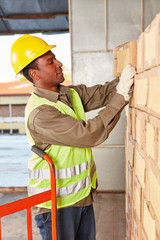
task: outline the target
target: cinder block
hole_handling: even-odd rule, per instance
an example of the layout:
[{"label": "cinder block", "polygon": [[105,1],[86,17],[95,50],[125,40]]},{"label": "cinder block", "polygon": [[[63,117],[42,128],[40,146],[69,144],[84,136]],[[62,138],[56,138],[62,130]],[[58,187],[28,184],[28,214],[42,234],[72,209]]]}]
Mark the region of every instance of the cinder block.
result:
[{"label": "cinder block", "polygon": [[86,1],[84,0],[78,1],[80,0],[73,0],[75,1],[70,1],[70,13],[71,11],[70,26],[71,36],[72,52],[94,51],[104,50],[102,51],[106,51],[105,27],[104,3],[104,0],[90,0]]},{"label": "cinder block", "polygon": [[156,16],[151,23],[146,29],[144,33],[144,70],[146,70],[156,66],[160,64],[160,43],[159,45],[160,39],[159,25],[160,23],[160,14],[157,14]]},{"label": "cinder block", "polygon": [[[125,166],[124,157],[125,159],[124,152],[124,148],[122,147],[110,147],[100,148],[96,147],[92,149],[97,169],[98,179],[98,190],[106,190],[110,191],[119,190],[124,190],[125,188],[125,176],[124,172]],[[122,169],[122,171],[119,170]]]},{"label": "cinder block", "polygon": [[[108,29],[108,36],[107,34],[108,42],[108,48],[111,49],[124,43],[128,41],[132,41],[136,40],[141,32],[140,20],[141,16],[141,2],[138,0],[131,1],[125,0],[117,1],[119,0],[108,0],[107,3],[107,15],[108,23],[107,21]],[[151,15],[151,10],[150,12],[147,17]]]},{"label": "cinder block", "polygon": [[[113,57],[113,53],[111,52],[88,53],[90,52],[86,53],[73,53],[72,56],[72,60],[74,67],[72,73],[72,78],[73,84],[86,84],[88,87],[97,84],[104,84],[105,82],[113,80],[113,61],[112,63]],[[100,68],[100,64],[101,62],[101,66]]]},{"label": "cinder block", "polygon": [[122,71],[127,64],[129,63],[135,67],[136,69],[137,53],[137,45],[136,41],[130,41],[113,49],[113,75],[114,77],[118,77],[120,76]]}]

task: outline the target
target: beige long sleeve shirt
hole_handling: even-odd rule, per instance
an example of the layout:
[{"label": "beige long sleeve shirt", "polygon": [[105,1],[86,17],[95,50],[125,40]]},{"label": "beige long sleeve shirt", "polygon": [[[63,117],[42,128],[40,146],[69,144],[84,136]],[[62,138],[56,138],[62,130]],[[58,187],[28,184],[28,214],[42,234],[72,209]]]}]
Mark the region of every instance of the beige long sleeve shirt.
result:
[{"label": "beige long sleeve shirt", "polygon": [[[48,148],[52,144],[60,145],[73,146],[83,148],[93,147],[98,145],[105,141],[116,124],[120,117],[120,114],[122,110],[127,103],[122,95],[116,93],[116,87],[119,80],[117,79],[110,82],[107,82],[103,85],[96,85],[92,87],[87,87],[84,85],[71,86],[67,86],[59,85],[59,93],[44,89],[40,88],[34,87],[34,93],[41,97],[47,98],[49,100],[55,102],[58,100],[64,103],[73,109],[71,96],[69,90],[70,87],[74,88],[78,93],[82,101],[85,112],[104,107],[104,109],[99,111],[97,116],[93,118],[88,120],[86,124],[83,120],[77,120],[70,116],[69,115],[60,113],[55,107],[46,105],[42,105],[32,111],[29,118],[29,129],[35,141],[37,146],[44,150]],[[90,194],[88,197],[75,204],[74,206],[89,206],[92,202]],[[34,207],[35,214],[39,214],[48,211],[40,208]]]}]

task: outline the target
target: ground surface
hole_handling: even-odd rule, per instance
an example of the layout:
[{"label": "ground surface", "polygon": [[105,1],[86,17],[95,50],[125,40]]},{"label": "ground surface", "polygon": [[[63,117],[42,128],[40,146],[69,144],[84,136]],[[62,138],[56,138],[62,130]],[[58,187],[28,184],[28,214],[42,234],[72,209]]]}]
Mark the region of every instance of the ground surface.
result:
[{"label": "ground surface", "polygon": [[[94,195],[94,204],[96,223],[96,240],[125,240],[125,196],[122,192],[121,194],[115,193],[116,194],[111,193],[105,194],[107,193],[99,193]],[[27,240],[26,220],[25,215],[25,211],[21,211],[23,212],[16,213],[2,218],[2,240]],[[20,193],[18,194],[0,194],[0,205],[18,200],[27,196],[28,195]],[[33,219],[33,240],[41,240],[38,230],[35,223],[34,218]]]}]

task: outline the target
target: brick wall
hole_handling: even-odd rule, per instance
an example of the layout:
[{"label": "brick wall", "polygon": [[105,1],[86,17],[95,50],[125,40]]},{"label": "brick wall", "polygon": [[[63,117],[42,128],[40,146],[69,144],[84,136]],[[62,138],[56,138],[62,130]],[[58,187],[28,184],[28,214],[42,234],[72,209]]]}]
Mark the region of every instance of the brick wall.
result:
[{"label": "brick wall", "polygon": [[134,80],[134,93],[129,105],[126,108],[126,118],[125,159],[126,199],[126,240],[160,240],[160,14],[158,14],[136,41],[137,45],[134,50],[138,54],[132,54],[131,44],[128,43],[114,49],[114,64],[113,68],[115,77],[121,74],[117,67],[121,64],[131,63],[133,66],[135,62],[134,55],[137,59],[137,73]]},{"label": "brick wall", "polygon": [[160,234],[160,173],[160,65],[160,35],[159,31],[160,21],[160,14],[158,14],[151,23],[139,37],[137,41],[137,73],[134,80],[134,93],[130,104],[126,110],[127,119],[126,130],[126,212],[127,228],[126,239],[128,240],[132,239],[143,240],[160,240]]},{"label": "brick wall", "polygon": [[[24,117],[25,105],[12,105],[12,117]],[[9,117],[9,105],[0,105],[0,116],[3,117]]]}]

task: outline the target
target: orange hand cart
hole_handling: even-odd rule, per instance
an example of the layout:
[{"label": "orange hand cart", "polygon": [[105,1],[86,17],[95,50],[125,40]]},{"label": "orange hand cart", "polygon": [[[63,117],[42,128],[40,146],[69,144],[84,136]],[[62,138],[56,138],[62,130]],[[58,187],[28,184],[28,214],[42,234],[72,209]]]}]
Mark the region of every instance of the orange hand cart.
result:
[{"label": "orange hand cart", "polygon": [[49,165],[50,171],[50,173],[51,189],[45,192],[38,194],[13,202],[6,204],[0,206],[0,240],[2,240],[1,223],[1,218],[8,215],[24,210],[26,210],[27,224],[27,226],[28,240],[32,240],[32,224],[31,207],[32,207],[41,203],[51,200],[51,204],[52,208],[51,210],[52,216],[52,240],[56,240],[58,239],[57,232],[57,214],[56,193],[56,186],[55,167],[53,161],[46,153],[36,146],[35,145],[30,149],[43,159],[46,160]]}]

